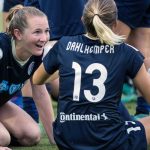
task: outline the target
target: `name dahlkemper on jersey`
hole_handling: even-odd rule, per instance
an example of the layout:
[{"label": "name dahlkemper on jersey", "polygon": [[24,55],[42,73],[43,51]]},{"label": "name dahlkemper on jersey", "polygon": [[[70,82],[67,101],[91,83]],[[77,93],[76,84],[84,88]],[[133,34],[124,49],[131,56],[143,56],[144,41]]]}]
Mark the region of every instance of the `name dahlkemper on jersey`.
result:
[{"label": "name dahlkemper on jersey", "polygon": [[92,46],[82,44],[84,43],[74,42],[68,42],[66,49],[66,50],[80,52],[80,53],[89,54],[93,53],[94,54],[109,53],[114,53],[114,46],[108,45],[99,45],[101,46],[96,45]]}]

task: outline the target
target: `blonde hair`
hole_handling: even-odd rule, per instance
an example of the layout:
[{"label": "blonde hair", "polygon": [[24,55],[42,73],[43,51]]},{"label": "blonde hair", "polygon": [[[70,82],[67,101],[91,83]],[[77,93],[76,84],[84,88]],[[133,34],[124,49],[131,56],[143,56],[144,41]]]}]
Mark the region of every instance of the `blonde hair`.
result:
[{"label": "blonde hair", "polygon": [[28,27],[28,23],[27,21],[29,17],[33,16],[37,16],[46,17],[46,16],[43,12],[38,9],[34,7],[25,7],[21,5],[16,5],[15,7],[11,8],[8,15],[6,19],[7,25],[7,27],[6,32],[12,35],[13,36],[14,36],[13,33],[14,29],[19,29],[22,33],[24,30],[24,29]]},{"label": "blonde hair", "polygon": [[125,38],[114,33],[112,30],[113,25],[116,23],[117,19],[117,9],[114,1],[112,0],[88,0],[87,4],[85,6],[83,13],[83,22],[87,31],[90,36],[94,38],[98,38],[101,42],[101,43],[105,43],[111,45],[117,45],[121,43],[122,43]]}]

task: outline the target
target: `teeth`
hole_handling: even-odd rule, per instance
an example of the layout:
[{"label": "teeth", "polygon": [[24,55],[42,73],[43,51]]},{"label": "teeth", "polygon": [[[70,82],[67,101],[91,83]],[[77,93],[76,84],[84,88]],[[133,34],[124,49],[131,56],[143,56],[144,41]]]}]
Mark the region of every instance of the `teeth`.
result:
[{"label": "teeth", "polygon": [[38,45],[36,45],[37,47],[42,48],[44,46]]}]

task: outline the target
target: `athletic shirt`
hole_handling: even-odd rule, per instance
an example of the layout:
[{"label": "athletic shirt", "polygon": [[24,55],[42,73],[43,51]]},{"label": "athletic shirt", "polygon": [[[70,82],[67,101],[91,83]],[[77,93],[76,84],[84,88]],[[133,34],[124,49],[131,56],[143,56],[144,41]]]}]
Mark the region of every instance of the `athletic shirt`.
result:
[{"label": "athletic shirt", "polygon": [[4,33],[0,33],[0,74],[1,72],[0,79],[0,106],[1,106],[14,96],[23,86],[26,80],[29,79],[40,64],[42,60],[42,55],[40,56],[31,56],[30,58],[24,65],[20,65],[15,59],[12,52],[12,45],[11,38],[8,34]]},{"label": "athletic shirt", "polygon": [[[125,141],[127,137],[126,132],[124,125],[125,124],[119,113],[118,109],[118,105],[120,101],[122,92],[123,84],[126,76],[130,76],[133,80],[143,63],[143,58],[139,52],[134,48],[128,45],[123,43],[119,45],[113,46],[102,44],[97,40],[92,40],[83,35],[77,35],[79,36],[65,37],[61,38],[54,46],[49,52],[46,56],[43,61],[44,66],[47,73],[51,74],[58,69],[60,77],[60,84],[57,116],[56,120],[54,124],[54,133],[57,144],[77,150],[98,150],[102,149],[109,150],[116,149],[117,146],[121,144]],[[124,133],[126,136],[122,136]]]},{"label": "athletic shirt", "polygon": [[48,18],[50,29],[50,40],[57,40],[61,38],[62,36],[73,35],[82,34],[85,32],[84,29],[81,19],[82,14],[84,6],[87,1],[87,0],[48,0],[42,1],[44,0],[25,0],[24,4],[27,6],[34,6],[38,8],[46,14]]}]

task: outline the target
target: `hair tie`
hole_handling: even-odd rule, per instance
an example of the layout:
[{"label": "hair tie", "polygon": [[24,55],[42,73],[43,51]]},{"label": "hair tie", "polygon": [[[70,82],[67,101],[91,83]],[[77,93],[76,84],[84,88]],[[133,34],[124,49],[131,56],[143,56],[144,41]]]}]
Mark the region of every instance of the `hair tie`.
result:
[{"label": "hair tie", "polygon": [[94,14],[93,18],[92,19],[92,23],[94,18],[96,16],[98,16],[100,19],[100,15],[98,14]]},{"label": "hair tie", "polygon": [[94,14],[93,19],[96,15],[97,16],[100,18],[100,15],[98,14]]}]

